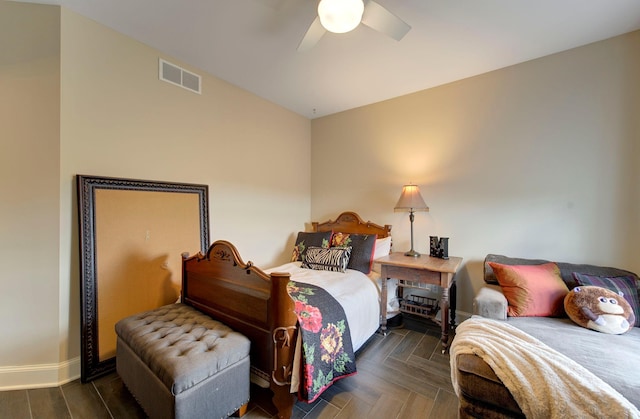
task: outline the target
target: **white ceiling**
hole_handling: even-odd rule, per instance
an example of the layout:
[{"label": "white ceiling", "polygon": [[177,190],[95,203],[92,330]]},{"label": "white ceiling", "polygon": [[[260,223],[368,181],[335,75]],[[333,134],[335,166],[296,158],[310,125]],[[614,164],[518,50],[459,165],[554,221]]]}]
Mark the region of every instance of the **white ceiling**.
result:
[{"label": "white ceiling", "polygon": [[151,46],[167,54],[302,115],[315,118],[425,89],[640,29],[640,0],[377,0],[384,6],[411,25],[411,31],[399,42],[362,25],[352,32],[342,35],[327,33],[313,49],[297,53],[296,48],[315,16],[317,0],[40,0],[34,2],[61,5]]}]

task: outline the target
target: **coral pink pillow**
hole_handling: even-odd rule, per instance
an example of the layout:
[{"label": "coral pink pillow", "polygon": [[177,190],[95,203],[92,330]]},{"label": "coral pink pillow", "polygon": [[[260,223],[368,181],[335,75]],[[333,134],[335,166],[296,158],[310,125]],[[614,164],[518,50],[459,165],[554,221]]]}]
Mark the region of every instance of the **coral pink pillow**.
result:
[{"label": "coral pink pillow", "polygon": [[493,262],[489,262],[508,302],[508,315],[515,317],[540,316],[547,317],[558,317],[564,315],[564,297],[569,291],[561,277],[559,267],[554,263],[549,263],[538,265],[506,265]]}]

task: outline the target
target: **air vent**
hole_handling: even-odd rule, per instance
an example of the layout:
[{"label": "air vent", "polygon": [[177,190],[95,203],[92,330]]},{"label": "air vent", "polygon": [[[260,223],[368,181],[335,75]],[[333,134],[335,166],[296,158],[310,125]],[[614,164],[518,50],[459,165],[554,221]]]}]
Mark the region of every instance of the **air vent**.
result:
[{"label": "air vent", "polygon": [[201,94],[201,77],[165,60],[159,58],[159,79],[178,86],[179,86],[196,93]]}]

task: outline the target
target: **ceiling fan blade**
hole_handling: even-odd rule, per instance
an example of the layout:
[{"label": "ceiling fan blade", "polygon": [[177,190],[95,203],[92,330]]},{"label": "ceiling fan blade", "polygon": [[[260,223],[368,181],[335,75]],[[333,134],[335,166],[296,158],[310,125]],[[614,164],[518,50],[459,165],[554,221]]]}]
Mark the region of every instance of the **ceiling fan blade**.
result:
[{"label": "ceiling fan blade", "polygon": [[372,0],[369,0],[365,6],[362,23],[398,41],[402,39],[411,28],[412,27],[399,18],[387,9],[376,2]]},{"label": "ceiling fan blade", "polygon": [[310,26],[305,35],[298,46],[297,51],[305,51],[311,49],[322,37],[326,32],[320,21],[319,17],[316,17]]}]

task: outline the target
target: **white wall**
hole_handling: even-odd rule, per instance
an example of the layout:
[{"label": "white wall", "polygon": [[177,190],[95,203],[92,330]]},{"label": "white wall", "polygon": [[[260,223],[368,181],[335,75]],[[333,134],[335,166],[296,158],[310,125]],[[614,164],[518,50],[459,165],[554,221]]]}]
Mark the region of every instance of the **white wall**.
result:
[{"label": "white wall", "polygon": [[459,311],[471,313],[473,296],[482,283],[482,261],[487,253],[616,266],[640,272],[637,238],[640,234],[639,144],[640,139],[640,31],[446,85],[312,121],[312,219],[323,219],[347,208],[374,222],[393,224],[394,250],[409,250],[409,214],[392,212],[404,182],[418,184],[431,212],[415,214],[415,249],[428,254],[428,235],[450,236],[449,253],[464,258],[464,265],[457,276]]}]

